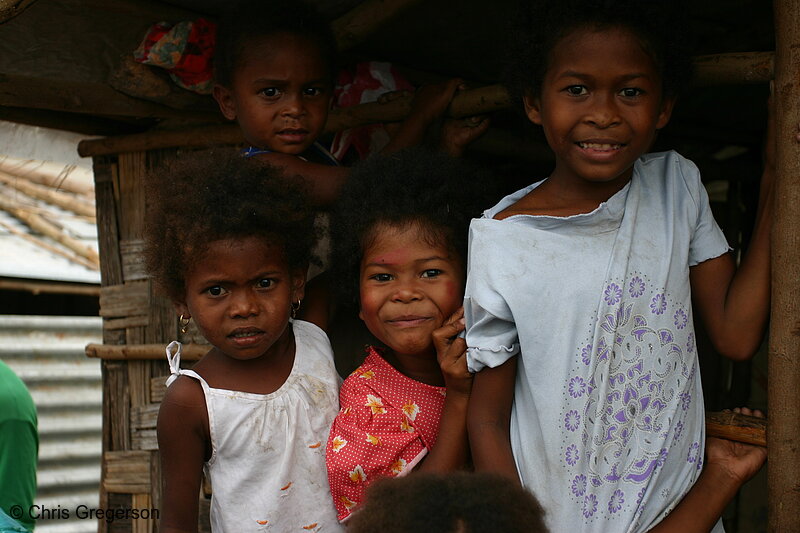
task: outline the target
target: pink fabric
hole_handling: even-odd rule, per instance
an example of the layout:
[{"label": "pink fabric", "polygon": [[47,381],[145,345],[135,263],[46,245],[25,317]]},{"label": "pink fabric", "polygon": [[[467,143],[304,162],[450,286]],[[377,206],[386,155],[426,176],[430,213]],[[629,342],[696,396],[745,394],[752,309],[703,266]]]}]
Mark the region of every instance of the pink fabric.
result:
[{"label": "pink fabric", "polygon": [[374,479],[391,476],[401,476],[411,471],[435,444],[445,400],[445,388],[424,384],[401,374],[382,358],[374,347],[370,347],[365,362],[345,380],[340,391],[340,410],[333,423],[327,444],[326,459],[329,481],[339,520],[345,520],[363,499],[365,489]]},{"label": "pink fabric", "polygon": [[[342,108],[375,101],[384,93],[402,90],[412,90],[415,88],[389,63],[373,61],[357,63],[354,71],[346,70],[341,71],[337,80],[334,98],[336,106]],[[389,136],[382,124],[372,124],[342,131],[335,135],[330,151],[340,162],[352,147],[361,159],[383,148],[388,142]]]}]

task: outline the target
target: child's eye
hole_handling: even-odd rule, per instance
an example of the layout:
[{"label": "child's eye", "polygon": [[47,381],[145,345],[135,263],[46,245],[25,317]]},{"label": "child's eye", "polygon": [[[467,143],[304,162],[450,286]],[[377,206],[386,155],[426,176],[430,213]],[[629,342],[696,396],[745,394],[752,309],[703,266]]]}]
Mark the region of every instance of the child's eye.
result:
[{"label": "child's eye", "polygon": [[426,278],[433,278],[438,276],[442,274],[442,270],[438,269],[427,269],[422,273],[421,277]]},{"label": "child's eye", "polygon": [[280,92],[278,88],[274,87],[267,87],[260,90],[260,94],[269,98],[274,98],[278,96]]},{"label": "child's eye", "polygon": [[371,276],[368,278],[379,282],[386,282],[390,281],[393,277],[389,274],[383,273],[379,273]]},{"label": "child's eye", "polygon": [[306,87],[303,91],[304,96],[310,96],[312,97],[321,95],[323,93],[323,89],[320,87]]},{"label": "child's eye", "polygon": [[215,297],[221,296],[225,294],[227,291],[221,286],[213,286],[206,289],[206,291],[210,296]]},{"label": "child's eye", "polygon": [[269,288],[274,284],[274,280],[267,278],[259,280],[257,284],[258,288]]},{"label": "child's eye", "polygon": [[574,85],[568,86],[565,90],[569,95],[574,96],[582,96],[588,94],[588,91],[586,87],[582,85]]},{"label": "child's eye", "polygon": [[620,91],[620,95],[627,98],[633,98],[639,96],[643,94],[642,90],[638,88],[625,88]]}]

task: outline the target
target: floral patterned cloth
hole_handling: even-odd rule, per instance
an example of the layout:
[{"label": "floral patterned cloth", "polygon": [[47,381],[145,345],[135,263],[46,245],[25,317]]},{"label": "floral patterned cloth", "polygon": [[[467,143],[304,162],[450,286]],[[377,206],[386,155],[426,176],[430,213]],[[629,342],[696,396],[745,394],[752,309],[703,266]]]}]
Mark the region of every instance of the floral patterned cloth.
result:
[{"label": "floral patterned cloth", "polygon": [[646,155],[635,164],[632,182],[591,213],[567,217],[517,215],[496,221],[493,216],[535,188],[537,183],[508,197],[472,223],[465,305],[469,367],[474,371],[496,366],[520,353],[511,422],[512,448],[522,482],[537,495],[545,508],[551,532],[647,531],[661,520],[681,499],[699,476],[704,448],[704,412],[692,318],[689,267],[723,254],[730,248],[714,219],[696,167],[675,152]]},{"label": "floral patterned cloth", "polygon": [[374,347],[368,347],[368,353],[364,363],[345,379],[340,392],[340,410],[333,423],[327,444],[326,461],[331,490],[340,520],[345,520],[363,499],[365,489],[374,479],[391,476],[401,476],[412,470],[435,444],[445,400],[445,388],[423,384],[400,373],[381,357]]}]

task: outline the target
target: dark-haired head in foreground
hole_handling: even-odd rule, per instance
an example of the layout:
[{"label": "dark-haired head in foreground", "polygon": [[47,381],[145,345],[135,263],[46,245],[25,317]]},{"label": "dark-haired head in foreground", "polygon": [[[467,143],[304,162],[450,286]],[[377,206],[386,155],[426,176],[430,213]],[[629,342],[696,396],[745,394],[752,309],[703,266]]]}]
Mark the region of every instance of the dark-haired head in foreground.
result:
[{"label": "dark-haired head in foreground", "polygon": [[367,498],[363,506],[348,522],[348,533],[543,533],[547,531],[543,520],[544,512],[534,496],[519,485],[501,476],[461,472],[444,475],[440,474],[414,473],[405,477],[383,479],[375,482],[367,491]]}]

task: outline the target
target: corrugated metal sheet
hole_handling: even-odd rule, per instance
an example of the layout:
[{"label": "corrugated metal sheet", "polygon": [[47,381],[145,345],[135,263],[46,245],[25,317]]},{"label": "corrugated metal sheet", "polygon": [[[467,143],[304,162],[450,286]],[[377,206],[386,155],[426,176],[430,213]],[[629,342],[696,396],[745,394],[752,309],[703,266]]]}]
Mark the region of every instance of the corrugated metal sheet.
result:
[{"label": "corrugated metal sheet", "polygon": [[[0,315],[0,358],[8,364],[28,386],[38,410],[40,445],[38,469],[38,488],[36,504],[48,509],[68,509],[74,519],[74,509],[81,504],[96,508],[99,502],[99,492],[102,420],[102,384],[100,362],[84,357],[85,344],[102,342],[102,323],[100,317],[68,317]],[[36,529],[37,533],[93,533],[98,530],[96,520],[39,520]]]}]

